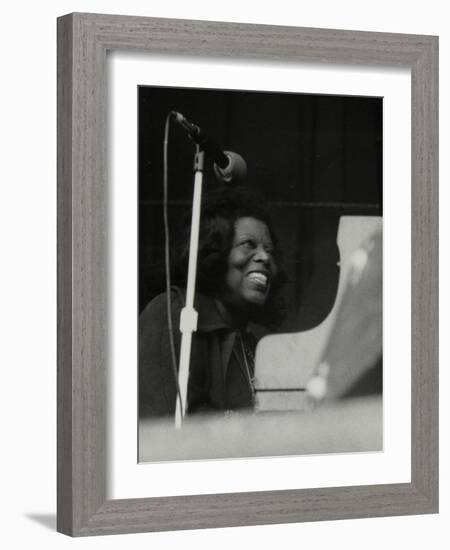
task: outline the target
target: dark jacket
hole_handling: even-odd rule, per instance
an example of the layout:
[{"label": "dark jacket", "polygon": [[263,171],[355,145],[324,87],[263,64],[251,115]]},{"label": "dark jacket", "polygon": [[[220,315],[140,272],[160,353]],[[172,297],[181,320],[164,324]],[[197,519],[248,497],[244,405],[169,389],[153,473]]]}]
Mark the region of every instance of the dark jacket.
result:
[{"label": "dark jacket", "polygon": [[[193,332],[188,385],[188,413],[216,410],[234,410],[253,406],[253,395],[249,377],[237,352],[237,331],[229,326],[221,314],[214,299],[205,295],[197,294],[194,306],[198,313],[198,324],[197,331]],[[141,417],[171,415],[175,412],[176,389],[176,376],[172,366],[167,319],[167,302],[165,293],[157,296],[146,307],[139,318],[139,409]],[[178,368],[179,353],[181,338],[179,327],[180,312],[184,304],[184,292],[174,288],[172,292],[172,313],[177,363]]]}]

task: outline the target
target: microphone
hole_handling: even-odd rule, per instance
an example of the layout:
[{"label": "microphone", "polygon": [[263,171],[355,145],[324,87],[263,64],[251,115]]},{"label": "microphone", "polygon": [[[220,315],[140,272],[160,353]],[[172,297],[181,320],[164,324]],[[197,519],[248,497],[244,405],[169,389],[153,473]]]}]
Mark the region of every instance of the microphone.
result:
[{"label": "microphone", "polygon": [[187,119],[180,113],[175,111],[171,111],[172,118],[182,127],[187,131],[190,138],[202,148],[206,155],[214,161],[214,171],[217,178],[224,183],[237,182],[246,178],[247,172],[247,166],[245,160],[237,153],[230,151],[225,151],[198,126],[194,124]]}]

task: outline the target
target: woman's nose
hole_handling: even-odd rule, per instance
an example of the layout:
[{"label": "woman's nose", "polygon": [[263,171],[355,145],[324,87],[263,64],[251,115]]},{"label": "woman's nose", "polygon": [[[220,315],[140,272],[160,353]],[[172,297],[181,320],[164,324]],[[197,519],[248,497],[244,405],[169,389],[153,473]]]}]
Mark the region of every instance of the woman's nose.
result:
[{"label": "woman's nose", "polygon": [[268,263],[270,260],[270,255],[263,246],[259,246],[255,251],[254,260],[257,261],[264,263]]}]

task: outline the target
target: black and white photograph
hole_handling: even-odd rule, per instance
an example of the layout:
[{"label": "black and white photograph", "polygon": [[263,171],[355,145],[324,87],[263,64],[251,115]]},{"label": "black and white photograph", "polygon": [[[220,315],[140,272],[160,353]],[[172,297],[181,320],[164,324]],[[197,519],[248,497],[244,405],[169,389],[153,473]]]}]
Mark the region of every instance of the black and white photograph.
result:
[{"label": "black and white photograph", "polygon": [[138,320],[139,462],[147,462],[355,452],[377,452],[383,449],[382,279],[383,161],[383,97],[170,87],[138,86]]},{"label": "black and white photograph", "polygon": [[4,548],[88,549],[270,550],[300,546],[317,549],[388,550],[396,540],[410,550],[447,548],[450,504],[450,456],[449,343],[450,291],[444,281],[450,278],[449,154],[450,34],[446,3],[380,1],[372,5],[355,0],[278,3],[114,0],[19,2],[5,3],[2,34],[2,243],[2,373],[2,538]]}]

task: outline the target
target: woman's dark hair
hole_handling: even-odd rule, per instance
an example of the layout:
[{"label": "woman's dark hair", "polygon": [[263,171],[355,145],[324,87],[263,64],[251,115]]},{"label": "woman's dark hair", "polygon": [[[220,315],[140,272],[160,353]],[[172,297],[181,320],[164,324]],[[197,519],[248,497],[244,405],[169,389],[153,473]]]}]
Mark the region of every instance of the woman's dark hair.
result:
[{"label": "woman's dark hair", "polygon": [[[228,259],[234,236],[235,221],[243,217],[252,217],[265,223],[269,230],[274,247],[274,259],[277,266],[277,274],[272,282],[270,292],[265,305],[258,309],[256,322],[272,329],[282,321],[284,309],[280,291],[286,280],[286,276],[282,268],[282,258],[280,248],[266,204],[261,194],[251,187],[241,185],[219,187],[204,195],[202,202],[197,269],[196,289],[200,292],[219,297],[224,285],[224,276],[228,268]],[[173,281],[183,287],[186,283],[189,252],[190,217],[188,216],[185,225],[184,238],[177,248],[176,259],[174,263],[173,276]]]}]

